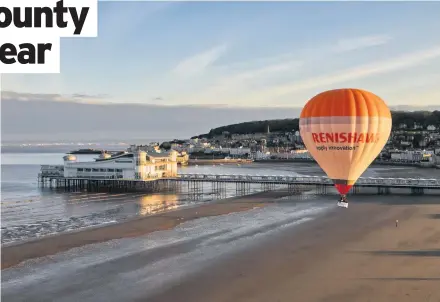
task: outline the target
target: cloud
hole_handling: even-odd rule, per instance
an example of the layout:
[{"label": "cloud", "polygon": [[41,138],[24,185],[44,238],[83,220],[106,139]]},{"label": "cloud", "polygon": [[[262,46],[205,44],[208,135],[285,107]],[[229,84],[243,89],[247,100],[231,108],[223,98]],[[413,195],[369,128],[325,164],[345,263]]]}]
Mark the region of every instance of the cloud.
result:
[{"label": "cloud", "polygon": [[277,54],[269,56],[259,57],[252,58],[247,60],[234,61],[224,65],[217,66],[218,71],[227,72],[233,70],[247,69],[251,68],[255,68],[255,66],[262,66],[275,64],[284,62],[285,61],[290,61],[297,58],[296,53],[289,52],[287,53]]},{"label": "cloud", "polygon": [[[251,78],[266,74],[282,71],[294,70],[303,65],[308,61],[312,61],[316,55],[312,54],[310,57],[306,56],[300,59],[293,53],[287,53],[283,54],[254,60],[251,62],[255,64],[263,63],[267,65],[256,70],[251,69],[248,71],[240,74],[236,76],[232,75],[233,79]],[[320,48],[320,52],[326,56],[335,52],[347,52],[387,44],[391,39],[391,37],[387,35],[369,35],[355,38],[344,39],[338,40],[335,45],[324,46],[324,48]]]},{"label": "cloud", "polygon": [[41,100],[53,100],[55,101],[62,97],[58,94],[49,94],[29,93],[20,93],[12,91],[7,91],[3,90],[2,92],[1,90],[1,99],[4,100],[18,100],[22,101]]},{"label": "cloud", "polygon": [[153,102],[161,102],[165,101],[165,99],[161,97],[155,97],[151,99]]},{"label": "cloud", "polygon": [[238,81],[251,80],[255,78],[264,77],[278,73],[295,70],[299,67],[302,66],[303,62],[296,60],[290,60],[265,66],[260,68],[255,69],[251,69],[235,74],[233,74],[223,79],[228,81],[227,82],[233,83]]},{"label": "cloud", "polygon": [[[321,46],[317,48],[316,47],[303,49],[300,54],[293,52],[286,53],[265,57],[254,58],[249,60],[234,62],[225,66],[220,66],[219,69],[224,71],[231,70],[242,67],[253,67],[256,65],[262,66],[260,65],[284,64],[283,63],[295,60],[300,61],[308,61],[313,60],[319,57],[331,55],[336,52],[347,52],[386,44],[393,39],[388,35],[383,34],[381,35],[369,35],[352,38],[339,39],[336,43],[332,43],[328,45]],[[297,58],[301,56],[301,60]]]},{"label": "cloud", "polygon": [[280,85],[263,91],[257,91],[254,95],[254,99],[265,100],[272,98],[289,94],[296,92],[303,91],[319,87],[324,87],[336,85],[344,82],[367,77],[374,75],[392,72],[411,67],[416,66],[430,60],[440,57],[440,46],[428,49],[403,55],[397,58],[363,65],[350,69],[341,72],[315,77],[301,81],[284,85]]},{"label": "cloud", "polygon": [[144,1],[132,1],[124,3],[124,5],[120,5],[120,0],[118,4],[106,3],[105,2],[113,2],[107,0],[100,5],[102,5],[99,17],[100,27],[99,25],[100,30],[98,35],[99,43],[103,43],[101,39],[106,39],[106,42],[119,43],[120,39],[125,36],[130,35],[134,29],[141,27],[143,23],[155,14],[161,13],[180,4],[178,2],[168,1],[141,3]]},{"label": "cloud", "polygon": [[303,63],[296,60],[291,60],[255,68],[236,72],[222,74],[222,75],[214,80],[212,84],[211,84],[200,92],[190,96],[186,101],[188,102],[192,99],[197,99],[204,100],[204,102],[217,101],[212,96],[219,96],[223,95],[225,99],[234,94],[246,93],[255,82],[265,82],[269,78],[274,78],[280,75],[297,71],[298,69]]},{"label": "cloud", "polygon": [[226,52],[227,48],[227,44],[223,44],[214,47],[210,49],[185,59],[177,64],[177,65],[172,71],[173,74],[182,77],[193,76],[201,73],[207,68],[211,65],[217,60]]},{"label": "cloud", "polygon": [[[157,105],[120,103],[116,104],[84,104],[72,99],[63,101],[52,101],[60,96],[54,95],[35,95],[10,92],[7,99],[2,99],[2,142],[8,141],[83,141],[87,140],[100,141],[104,140],[121,141],[136,139],[139,143],[149,139],[160,139],[185,138],[195,135],[208,132],[211,128],[233,123],[255,120],[260,120],[276,118],[286,118],[292,116],[298,116],[300,108],[280,108],[238,108],[221,105],[212,106],[199,105],[168,106],[158,103]],[[33,99],[26,102],[19,99]],[[57,125],[56,129],[52,125]]]},{"label": "cloud", "polygon": [[355,38],[343,39],[339,40],[335,46],[334,49],[335,52],[346,52],[355,50],[359,50],[375,46],[383,45],[387,43],[391,40],[391,37],[387,35],[370,35],[368,36],[364,36]]},{"label": "cloud", "polygon": [[240,62],[236,62],[215,68],[216,73],[216,77],[211,79],[210,83],[199,89],[197,93],[192,94],[185,96],[179,95],[179,101],[189,102],[195,99],[205,102],[215,102],[224,101],[229,102],[233,99],[232,104],[240,103],[256,90],[258,91],[267,86],[273,85],[284,77],[284,81],[288,78],[296,77],[301,67],[309,63],[314,64],[317,59],[330,56],[335,53],[340,53],[359,50],[370,47],[385,44],[392,39],[386,35],[369,35],[350,39],[343,39],[323,47],[319,49],[319,53],[314,50],[301,55],[293,53],[287,53]]},{"label": "cloud", "polygon": [[82,99],[86,98],[95,99],[100,99],[109,98],[109,95],[105,94],[94,95],[84,94],[72,94],[71,97],[77,99]]},{"label": "cloud", "polygon": [[[429,106],[431,110],[440,110],[440,92],[437,85],[429,89],[416,89],[411,91],[407,91],[402,93],[397,92],[395,95],[396,100],[392,103],[396,105],[401,104],[415,104],[411,106],[417,107],[420,106]],[[390,103],[392,102],[387,102]]]},{"label": "cloud", "polygon": [[[380,88],[381,94],[397,94],[401,96],[407,96],[415,91],[419,92],[421,91],[438,90],[439,85],[440,81],[440,73],[437,71],[429,72],[426,67],[424,70],[419,71],[412,69],[409,70],[412,72],[402,73],[399,74],[399,79],[392,84],[394,85],[389,85],[389,83],[383,82],[377,85],[378,91]],[[440,60],[431,65],[430,67],[437,70],[440,66]]]},{"label": "cloud", "polygon": [[42,101],[65,102],[72,102],[86,104],[104,104],[108,103],[108,95],[95,95],[77,94],[67,95],[55,94],[33,93],[22,93],[11,91],[1,91],[1,97],[2,101],[17,101]]}]

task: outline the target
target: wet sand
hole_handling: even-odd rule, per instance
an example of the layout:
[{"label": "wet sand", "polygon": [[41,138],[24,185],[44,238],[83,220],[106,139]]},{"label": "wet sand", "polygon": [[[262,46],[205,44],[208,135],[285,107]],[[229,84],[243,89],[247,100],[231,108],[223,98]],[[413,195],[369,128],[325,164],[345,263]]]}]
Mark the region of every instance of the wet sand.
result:
[{"label": "wet sand", "polygon": [[[285,231],[246,251],[231,256],[219,263],[211,266],[193,277],[183,280],[178,284],[148,299],[137,301],[192,301],[244,301],[302,301],[348,302],[361,301],[440,301],[440,197],[419,197],[403,196],[373,197],[353,197],[356,201],[346,210],[336,210],[318,220],[300,226],[291,232]],[[397,219],[398,227],[394,226]]]},{"label": "wet sand", "polygon": [[265,192],[244,196],[225,199],[221,201],[206,204],[194,207],[180,209],[175,211],[171,211],[145,217],[137,218],[121,223],[92,228],[69,233],[64,233],[16,244],[7,245],[3,245],[1,251],[2,252],[1,267],[3,269],[16,265],[26,260],[47,256],[62,252],[73,248],[95,243],[105,242],[110,240],[140,236],[153,232],[163,230],[170,229],[186,221],[193,220],[202,217],[216,216],[230,213],[244,211],[263,206],[274,201],[274,199],[289,195],[287,191],[279,191],[275,192]]}]

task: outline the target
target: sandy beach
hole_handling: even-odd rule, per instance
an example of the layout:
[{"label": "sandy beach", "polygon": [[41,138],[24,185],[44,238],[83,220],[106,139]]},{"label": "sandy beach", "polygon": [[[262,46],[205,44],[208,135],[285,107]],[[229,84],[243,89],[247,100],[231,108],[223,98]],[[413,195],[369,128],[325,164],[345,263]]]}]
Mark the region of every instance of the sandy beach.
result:
[{"label": "sandy beach", "polygon": [[[201,273],[158,295],[148,301],[330,301],[340,302],[365,301],[440,301],[440,208],[438,196],[419,199],[398,196],[376,198],[373,202],[371,197],[358,198],[347,211],[335,211],[290,233],[286,231],[252,249],[224,260],[221,264],[212,266]],[[398,227],[394,226],[397,219]]]}]

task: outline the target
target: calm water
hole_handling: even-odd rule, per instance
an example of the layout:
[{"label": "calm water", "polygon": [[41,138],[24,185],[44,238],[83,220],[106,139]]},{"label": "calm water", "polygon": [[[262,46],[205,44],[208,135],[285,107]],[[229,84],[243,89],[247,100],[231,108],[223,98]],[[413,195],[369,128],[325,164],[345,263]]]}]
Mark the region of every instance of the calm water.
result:
[{"label": "calm water", "polygon": [[[1,217],[2,243],[33,238],[55,233],[121,221],[134,217],[177,208],[183,206],[189,206],[222,198],[235,196],[236,192],[235,185],[229,185],[221,195],[212,191],[210,186],[205,186],[203,192],[196,193],[189,190],[184,186],[182,192],[178,194],[157,194],[123,193],[116,194],[79,192],[73,193],[55,192],[47,188],[38,188],[37,175],[42,164],[62,164],[63,153],[3,153],[1,169]],[[278,166],[254,166],[219,165],[215,166],[183,167],[180,172],[189,173],[240,174],[291,175],[296,174],[291,166],[286,166],[282,169]],[[254,185],[249,192],[256,192],[261,190],[260,185]],[[81,160],[92,160],[94,156],[82,156]]]}]

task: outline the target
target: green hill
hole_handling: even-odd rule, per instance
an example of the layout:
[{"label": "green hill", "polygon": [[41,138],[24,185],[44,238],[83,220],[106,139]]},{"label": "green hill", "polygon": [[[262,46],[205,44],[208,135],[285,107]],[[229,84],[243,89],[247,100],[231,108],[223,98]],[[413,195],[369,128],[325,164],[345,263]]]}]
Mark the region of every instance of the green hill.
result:
[{"label": "green hill", "polygon": [[[207,133],[192,137],[193,138],[200,138],[205,137],[210,138],[214,136],[220,135],[225,132],[229,132],[229,134],[249,134],[265,132],[269,125],[270,132],[287,132],[299,130],[299,118],[295,118],[293,119],[282,119],[246,122],[224,126],[212,129]],[[408,129],[412,129],[415,123],[420,124],[425,128],[430,125],[435,125],[436,127],[440,127],[440,111],[416,111],[412,112],[400,111],[392,111],[393,124],[393,128],[399,127],[402,124],[406,124]]]}]

